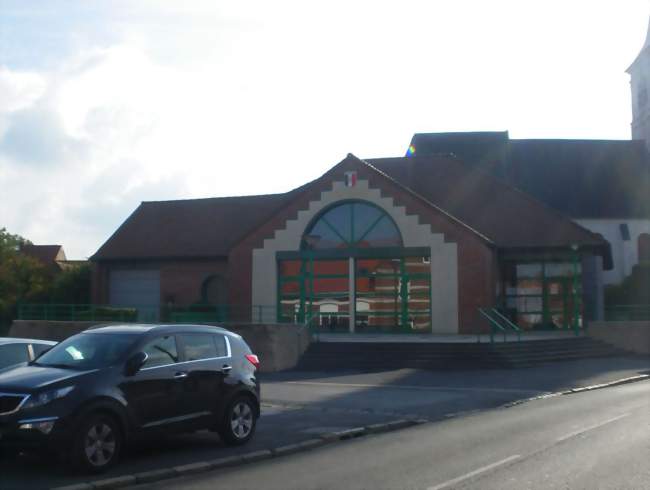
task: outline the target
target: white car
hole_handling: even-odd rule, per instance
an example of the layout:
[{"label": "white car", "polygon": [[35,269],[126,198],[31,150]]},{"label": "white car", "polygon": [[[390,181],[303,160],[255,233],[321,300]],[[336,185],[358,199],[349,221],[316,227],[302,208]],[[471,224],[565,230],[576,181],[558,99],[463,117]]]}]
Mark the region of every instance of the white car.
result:
[{"label": "white car", "polygon": [[26,362],[32,361],[42,353],[58,343],[56,342],[44,340],[0,337],[0,370],[8,368]]}]

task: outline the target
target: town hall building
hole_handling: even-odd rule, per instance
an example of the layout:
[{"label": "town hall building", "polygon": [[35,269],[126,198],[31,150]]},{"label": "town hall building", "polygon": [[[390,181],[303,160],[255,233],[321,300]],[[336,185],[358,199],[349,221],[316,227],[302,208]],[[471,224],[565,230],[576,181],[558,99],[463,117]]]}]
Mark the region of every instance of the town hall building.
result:
[{"label": "town hall building", "polygon": [[143,202],[91,258],[94,265],[93,303],[136,309],[139,320],[172,321],[299,323],[327,332],[472,334],[490,331],[484,311],[493,311],[524,330],[576,330],[604,316],[604,285],[620,284],[639,262],[650,261],[650,160],[647,147],[650,141],[650,29],[643,47],[630,69],[633,113],[632,140],[530,140],[510,138],[508,132],[426,133],[413,135],[405,157],[362,159],[350,154],[319,178],[284,194]]}]

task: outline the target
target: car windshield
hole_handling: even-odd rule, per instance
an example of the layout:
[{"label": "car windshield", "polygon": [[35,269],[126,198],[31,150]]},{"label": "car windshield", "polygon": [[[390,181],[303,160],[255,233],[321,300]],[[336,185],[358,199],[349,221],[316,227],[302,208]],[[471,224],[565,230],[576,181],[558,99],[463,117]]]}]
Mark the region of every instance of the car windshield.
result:
[{"label": "car windshield", "polygon": [[83,370],[107,367],[119,362],[138,338],[132,334],[114,334],[82,333],[69,338],[57,345],[37,359],[33,364],[39,366],[67,368]]}]

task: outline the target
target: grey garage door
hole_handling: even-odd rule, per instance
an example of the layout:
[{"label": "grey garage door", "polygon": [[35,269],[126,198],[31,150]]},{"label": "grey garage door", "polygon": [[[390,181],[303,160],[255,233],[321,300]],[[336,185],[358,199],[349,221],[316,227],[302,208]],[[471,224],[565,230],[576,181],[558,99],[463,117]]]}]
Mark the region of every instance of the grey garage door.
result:
[{"label": "grey garage door", "polygon": [[142,321],[147,320],[157,320],[159,316],[160,296],[160,272],[157,270],[111,270],[110,275],[109,298],[111,305],[120,306],[130,306],[138,308],[138,320]]}]

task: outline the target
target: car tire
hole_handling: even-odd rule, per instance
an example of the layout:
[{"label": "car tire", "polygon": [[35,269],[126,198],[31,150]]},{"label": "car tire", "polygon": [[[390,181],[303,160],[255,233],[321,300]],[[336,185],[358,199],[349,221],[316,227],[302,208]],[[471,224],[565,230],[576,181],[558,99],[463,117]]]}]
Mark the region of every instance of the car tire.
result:
[{"label": "car tire", "polygon": [[75,467],[84,472],[99,473],[106,471],[117,462],[122,448],[123,438],[121,428],[114,418],[109,415],[99,413],[87,416],[81,421],[75,434],[72,456],[72,461]]},{"label": "car tire", "polygon": [[218,428],[218,433],[225,444],[233,446],[245,444],[251,439],[255,431],[256,425],[256,409],[253,402],[250,397],[244,396],[238,396],[231,401],[227,407],[223,418]]}]

